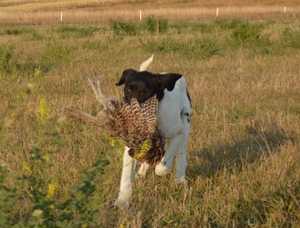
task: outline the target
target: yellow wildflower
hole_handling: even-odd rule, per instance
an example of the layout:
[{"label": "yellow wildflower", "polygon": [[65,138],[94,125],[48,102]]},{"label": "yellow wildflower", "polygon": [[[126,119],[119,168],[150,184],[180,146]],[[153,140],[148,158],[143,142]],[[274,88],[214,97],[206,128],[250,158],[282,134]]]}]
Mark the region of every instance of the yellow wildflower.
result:
[{"label": "yellow wildflower", "polygon": [[50,115],[50,108],[47,103],[45,98],[41,96],[39,96],[39,106],[37,110],[37,113],[40,117],[42,120],[45,116],[46,117]]},{"label": "yellow wildflower", "polygon": [[115,147],[115,140],[112,136],[108,136],[108,138],[110,141],[111,146],[114,147]]},{"label": "yellow wildflower", "polygon": [[135,158],[138,159],[142,157],[147,151],[147,147],[148,149],[149,144],[148,140],[145,140],[143,143],[140,151],[139,154],[136,155]]},{"label": "yellow wildflower", "polygon": [[47,199],[51,199],[53,197],[58,186],[58,182],[59,181],[55,180],[51,182],[51,184],[50,182],[48,186]]},{"label": "yellow wildflower", "polygon": [[35,76],[38,76],[40,73],[40,69],[35,69]]},{"label": "yellow wildflower", "polygon": [[24,160],[23,164],[23,168],[29,172],[30,173],[32,173],[32,171],[29,166],[28,163],[27,164]]}]

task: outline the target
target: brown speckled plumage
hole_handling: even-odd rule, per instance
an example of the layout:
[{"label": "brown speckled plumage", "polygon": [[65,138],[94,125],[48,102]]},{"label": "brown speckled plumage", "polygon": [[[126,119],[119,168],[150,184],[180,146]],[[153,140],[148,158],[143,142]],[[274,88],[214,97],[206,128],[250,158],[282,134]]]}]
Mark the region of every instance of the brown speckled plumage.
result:
[{"label": "brown speckled plumage", "polygon": [[65,114],[72,117],[78,118],[101,127],[104,131],[113,137],[118,138],[121,140],[130,148],[129,155],[141,162],[146,162],[151,165],[154,165],[161,161],[164,154],[164,149],[165,141],[163,133],[157,128],[158,114],[158,101],[155,96],[151,97],[144,103],[140,105],[136,99],[131,100],[130,104],[126,103],[124,100],[120,101],[106,97],[101,93],[99,83],[97,92],[92,84],[93,89],[96,95],[97,99],[101,101],[105,108],[99,112],[97,116],[93,116],[80,110],[69,109],[65,109]]}]

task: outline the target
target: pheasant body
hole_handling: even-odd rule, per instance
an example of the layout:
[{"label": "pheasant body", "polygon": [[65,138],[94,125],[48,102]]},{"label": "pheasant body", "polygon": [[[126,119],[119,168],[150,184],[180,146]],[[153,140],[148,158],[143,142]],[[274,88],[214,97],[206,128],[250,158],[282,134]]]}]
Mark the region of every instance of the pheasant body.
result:
[{"label": "pheasant body", "polygon": [[136,99],[132,99],[129,104],[123,100],[119,101],[107,98],[105,106],[106,108],[99,112],[96,117],[78,110],[65,109],[65,113],[70,116],[76,117],[99,126],[110,135],[113,137],[118,138],[126,144],[130,148],[129,153],[130,156],[136,159],[140,162],[146,162],[151,165],[155,165],[160,162],[164,154],[165,139],[163,133],[157,128],[158,114],[158,101],[155,94],[144,103],[140,105]]}]

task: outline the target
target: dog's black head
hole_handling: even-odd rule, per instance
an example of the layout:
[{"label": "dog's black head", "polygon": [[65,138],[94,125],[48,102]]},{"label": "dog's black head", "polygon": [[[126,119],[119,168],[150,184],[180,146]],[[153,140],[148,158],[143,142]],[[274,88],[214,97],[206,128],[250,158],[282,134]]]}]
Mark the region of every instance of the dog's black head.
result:
[{"label": "dog's black head", "polygon": [[179,74],[170,73],[164,74],[153,74],[149,72],[145,71],[141,72],[138,72],[132,69],[126,69],[123,73],[119,81],[116,85],[119,86],[125,84],[124,90],[125,100],[129,103],[132,98],[136,98],[139,103],[143,103],[152,96],[156,94],[158,100],[162,99],[164,95],[164,89],[166,88],[171,92],[174,88],[175,84],[178,79],[183,76]]}]

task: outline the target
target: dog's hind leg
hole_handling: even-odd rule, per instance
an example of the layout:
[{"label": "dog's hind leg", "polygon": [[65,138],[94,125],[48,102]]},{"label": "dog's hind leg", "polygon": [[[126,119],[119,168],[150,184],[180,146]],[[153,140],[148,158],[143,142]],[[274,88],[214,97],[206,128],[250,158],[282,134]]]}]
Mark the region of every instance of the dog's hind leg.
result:
[{"label": "dog's hind leg", "polygon": [[169,144],[164,156],[162,160],[155,168],[155,173],[159,176],[163,176],[167,174],[170,170],[172,166],[174,159],[175,156],[180,144],[181,144],[183,134],[179,133],[181,134],[177,134],[172,138],[170,138],[168,144]]},{"label": "dog's hind leg", "polygon": [[138,173],[137,177],[140,177],[145,178],[146,176],[147,170],[148,170],[150,165],[148,163],[144,162],[145,163],[142,163],[138,171]]},{"label": "dog's hind leg", "polygon": [[187,161],[186,160],[186,150],[189,138],[190,130],[190,114],[189,112],[185,112],[182,114],[183,130],[183,134],[181,142],[179,149],[179,154],[177,159],[176,176],[176,182],[182,184],[186,184],[185,176],[186,170]]},{"label": "dog's hind leg", "polygon": [[120,190],[118,198],[114,203],[113,206],[120,207],[128,207],[131,199],[133,190],[134,174],[135,169],[136,165],[136,160],[129,156],[128,151],[129,153],[129,149],[127,146],[124,151],[123,160],[122,174],[121,177]]}]

